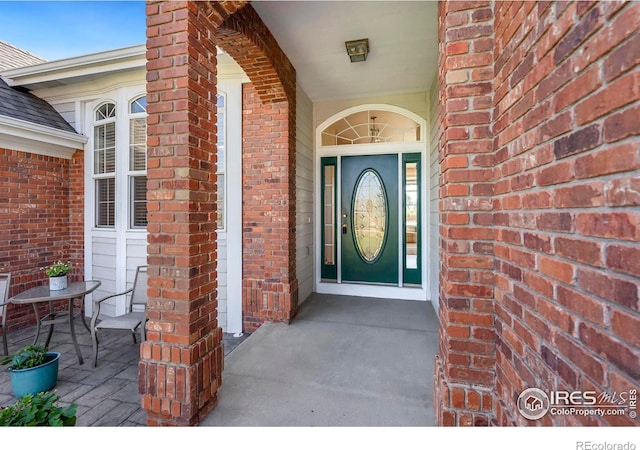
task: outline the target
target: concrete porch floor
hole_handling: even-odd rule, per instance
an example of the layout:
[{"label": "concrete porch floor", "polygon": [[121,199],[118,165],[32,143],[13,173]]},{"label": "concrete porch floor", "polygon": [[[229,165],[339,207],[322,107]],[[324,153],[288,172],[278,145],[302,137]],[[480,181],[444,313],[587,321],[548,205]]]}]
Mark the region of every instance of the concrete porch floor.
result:
[{"label": "concrete porch floor", "polygon": [[293,324],[265,324],[226,358],[222,386],[218,394],[218,406],[202,421],[201,426],[424,426],[435,425],[433,402],[433,387],[434,357],[438,349],[438,332],[437,317],[430,303],[420,302],[322,295],[314,295],[304,302]]},{"label": "concrete porch floor", "polygon": [[[225,366],[218,407],[201,422],[202,426],[435,426],[433,403],[433,359],[438,349],[437,317],[430,303],[321,295],[314,295],[304,302],[292,325],[266,324],[248,337],[238,338],[225,334]],[[146,425],[146,414],[140,407],[137,373],[139,349],[128,333],[103,333],[97,369],[92,367],[90,334],[76,322],[77,335],[85,361],[83,365],[78,364],[67,326],[56,325],[50,349],[62,352],[57,389],[61,404],[77,403],[77,426],[118,426],[133,427]],[[0,407],[14,403],[8,372],[3,365],[0,369]],[[34,328],[9,334],[10,352],[32,342]]]}]

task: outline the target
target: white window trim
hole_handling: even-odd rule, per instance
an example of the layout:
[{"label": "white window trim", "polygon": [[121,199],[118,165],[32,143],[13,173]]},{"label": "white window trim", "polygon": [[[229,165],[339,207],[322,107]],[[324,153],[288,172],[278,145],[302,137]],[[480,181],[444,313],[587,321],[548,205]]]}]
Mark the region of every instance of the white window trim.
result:
[{"label": "white window trim", "polygon": [[[128,241],[134,240],[138,241],[142,240],[146,241],[147,230],[143,228],[130,229],[129,224],[129,201],[122,201],[123,197],[129,200],[129,121],[130,117],[129,110],[131,101],[146,95],[143,85],[120,85],[103,95],[87,100],[84,104],[84,124],[87,131],[88,141],[85,147],[85,278],[90,279],[94,278],[93,268],[95,264],[93,242],[95,238],[107,238],[115,240],[115,284],[112,293],[121,292],[127,289],[128,257],[127,252]],[[107,102],[116,103],[116,195],[115,228],[95,227],[96,205],[96,199],[94,169],[93,138],[93,127],[95,123],[95,112],[100,105]],[[125,303],[123,298],[118,300],[113,307],[116,315],[125,313]],[[85,302],[86,314],[92,314],[92,296],[88,296]]]},{"label": "white window trim", "polygon": [[145,118],[147,117],[147,112],[133,113],[131,111],[131,105],[137,100],[143,97],[146,97],[146,94],[141,94],[130,99],[127,105],[127,163],[126,167],[127,175],[127,205],[127,229],[130,231],[146,231],[146,227],[136,226],[133,225],[133,208],[134,204],[133,197],[133,191],[132,184],[133,178],[141,176],[147,177],[146,162],[145,165],[145,170],[131,170],[131,165],[130,161],[131,156],[130,141],[130,125],[132,119]]},{"label": "white window trim", "polygon": [[[117,174],[117,160],[118,138],[118,120],[119,116],[116,102],[109,99],[99,102],[92,111],[92,115],[91,136],[90,140],[91,144],[91,170],[93,181],[94,214],[93,217],[93,227],[104,230],[114,229],[116,225],[117,215],[117,195],[118,191]],[[114,162],[115,166],[113,172],[109,172],[97,173],[95,166],[96,160],[95,155],[96,151],[95,144],[95,128],[107,125],[112,123],[114,124],[115,141],[114,144]],[[104,179],[114,179],[115,198],[114,201],[114,225],[98,225],[97,194],[96,184],[98,180]],[[97,114],[99,109],[108,104],[114,105],[114,117],[102,119],[97,119]]]},{"label": "white window trim", "polygon": [[[222,174],[224,177],[222,207],[223,215],[222,226],[217,229],[218,233],[226,233],[227,229],[227,215],[228,211],[227,209],[228,201],[227,203],[228,183],[227,167],[228,145],[228,141],[229,137],[227,133],[228,129],[227,122],[227,109],[229,97],[227,93],[218,87],[217,94],[224,97],[224,108],[217,108],[217,114],[223,113],[223,118],[222,125],[224,129],[224,145],[222,150],[224,163],[221,168],[218,160],[216,171],[217,176]],[[217,153],[217,146],[216,151]]]},{"label": "white window trim", "polygon": [[218,93],[226,93],[225,112],[225,185],[225,230],[218,230],[218,240],[226,240],[227,248],[227,307],[226,332],[231,333],[241,333],[243,329],[242,306],[242,80],[234,79],[219,80],[217,85]]}]

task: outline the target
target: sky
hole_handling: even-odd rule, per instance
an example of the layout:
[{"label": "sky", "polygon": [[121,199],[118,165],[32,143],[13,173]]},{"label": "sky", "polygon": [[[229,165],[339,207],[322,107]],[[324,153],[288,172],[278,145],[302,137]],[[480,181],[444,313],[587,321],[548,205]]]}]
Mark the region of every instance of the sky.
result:
[{"label": "sky", "polygon": [[0,0],[0,40],[20,48],[49,61],[135,45],[144,44],[146,40],[145,33],[145,2],[136,0],[124,1],[12,1]]}]

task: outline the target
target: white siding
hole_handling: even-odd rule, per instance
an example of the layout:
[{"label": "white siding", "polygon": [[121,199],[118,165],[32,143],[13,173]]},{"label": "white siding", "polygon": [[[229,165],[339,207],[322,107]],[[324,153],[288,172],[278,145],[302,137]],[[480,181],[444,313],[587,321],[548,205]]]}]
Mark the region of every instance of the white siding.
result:
[{"label": "white siding", "polygon": [[76,121],[77,121],[76,116],[75,102],[68,102],[55,104],[53,106],[56,111],[73,127],[77,130]]},{"label": "white siding", "polygon": [[[125,255],[118,254],[117,238],[115,232],[94,231],[91,242],[92,254],[91,279],[102,281],[101,285],[93,295],[93,299],[99,299],[131,288],[135,277],[136,267],[147,264],[147,237],[145,232],[127,232],[125,238]],[[124,297],[107,300],[101,307],[101,315],[114,316],[121,313],[116,310],[116,301],[120,306],[120,308],[124,308]],[[120,273],[117,261],[126,260],[124,272]]]},{"label": "white siding", "polygon": [[303,302],[312,292],[313,288],[313,165],[313,104],[298,84],[297,89],[296,118],[296,240],[296,265],[299,290],[299,301]]},{"label": "white siding", "polygon": [[[98,236],[94,234],[92,237],[92,254],[91,279],[101,281],[101,285],[93,294],[93,299],[100,299],[112,294],[116,293],[116,238],[114,232],[112,236]],[[112,299],[105,302],[101,307],[101,313],[110,316],[114,316],[116,311],[115,306],[115,300]]]},{"label": "white siding", "polygon": [[137,267],[147,265],[147,236],[146,232],[130,232],[126,238],[126,285],[125,290],[130,289],[133,285],[134,280]]},{"label": "white siding", "polygon": [[227,331],[228,290],[227,273],[227,240],[226,233],[220,233],[217,240],[217,290],[218,312],[218,324],[222,327],[223,331]]},{"label": "white siding", "polygon": [[430,132],[429,153],[429,165],[430,163],[429,176],[430,203],[429,207],[430,221],[429,240],[428,244],[429,248],[429,290],[432,303],[437,312],[439,303],[439,203],[439,163],[438,140],[439,135],[438,124],[438,109],[437,86],[437,79],[432,84],[432,89],[429,95],[429,122],[428,124]]},{"label": "white siding", "polygon": [[225,230],[218,233],[217,244],[218,248],[217,269],[218,285],[217,289],[218,311],[218,323],[224,332],[236,334],[243,332],[242,325],[242,83],[249,80],[236,78],[227,78],[218,81],[218,89],[227,94],[226,115],[226,166],[225,170],[226,176]]}]

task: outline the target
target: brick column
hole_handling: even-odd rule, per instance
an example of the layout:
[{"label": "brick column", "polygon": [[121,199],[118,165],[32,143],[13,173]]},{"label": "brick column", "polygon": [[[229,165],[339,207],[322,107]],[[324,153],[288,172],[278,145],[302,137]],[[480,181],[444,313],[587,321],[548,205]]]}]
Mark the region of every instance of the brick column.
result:
[{"label": "brick column", "polygon": [[85,216],[84,167],[85,155],[84,151],[79,150],[74,153],[70,163],[69,220],[69,260],[73,262],[72,280],[80,280],[84,279],[84,247],[85,249],[84,234]]},{"label": "brick column", "polygon": [[252,82],[244,86],[243,99],[243,322],[245,331],[253,331],[266,321],[290,322],[298,311],[298,285],[296,277],[296,191],[295,187],[296,149],[296,71],[269,30],[252,7],[248,4],[228,18],[218,29],[218,43],[243,69]]},{"label": "brick column", "polygon": [[264,104],[253,85],[247,84],[243,90],[243,321],[245,331],[253,331],[266,321],[276,321],[289,323],[296,313],[298,306],[298,291],[295,260],[295,147],[290,141],[295,142],[295,122],[290,121],[296,110],[291,111],[288,102]]},{"label": "brick column", "polygon": [[493,419],[493,391],[495,384],[495,362],[493,220],[492,212],[494,145],[491,129],[493,86],[493,10],[489,1],[439,2],[439,125],[441,136],[439,144],[441,176],[440,180],[441,262],[439,315],[440,325],[440,352],[436,359],[435,398],[438,425],[488,425]]},{"label": "brick column", "polygon": [[149,425],[194,425],[215,406],[221,379],[223,361],[222,332],[217,322],[216,281],[216,103],[216,65],[215,22],[222,22],[207,2],[151,2],[147,4],[148,208],[149,317],[147,339],[142,345],[139,377],[143,408],[147,410]]}]

